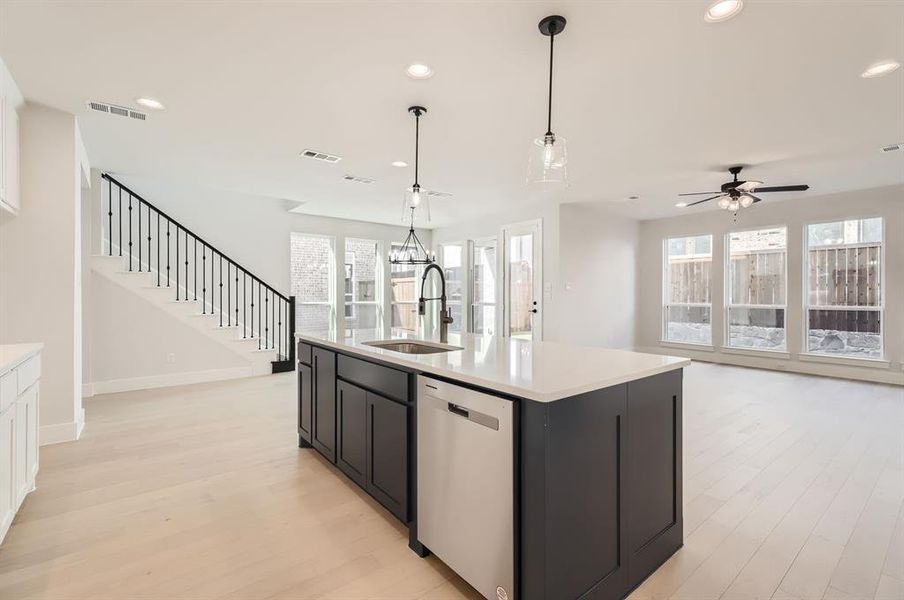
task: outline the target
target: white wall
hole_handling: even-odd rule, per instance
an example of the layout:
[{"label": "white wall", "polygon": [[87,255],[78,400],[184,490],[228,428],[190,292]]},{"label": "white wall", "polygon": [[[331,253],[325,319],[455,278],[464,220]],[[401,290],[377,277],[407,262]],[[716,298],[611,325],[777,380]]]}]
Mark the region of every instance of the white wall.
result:
[{"label": "white wall", "polygon": [[559,255],[560,259],[558,315],[554,322],[557,329],[553,333],[555,340],[603,347],[633,349],[635,342],[637,269],[639,250],[639,221],[608,213],[603,205],[563,204],[560,208]]},{"label": "white wall", "polygon": [[81,321],[80,218],[83,152],[74,115],[38,105],[26,104],[21,113],[21,205],[19,215],[0,226],[0,343],[44,342],[40,418],[42,442],[64,441],[77,438],[84,421],[81,405]]},{"label": "white wall", "polygon": [[[861,191],[764,203],[741,212],[736,224],[727,211],[717,210],[688,214],[677,217],[643,222],[640,227],[641,249],[639,268],[638,343],[641,349],[724,363],[896,383],[904,383],[902,368],[904,361],[904,232],[904,186],[893,186]],[[664,238],[700,234],[713,234],[713,265],[721,264],[725,246],[725,235],[732,230],[785,225],[788,229],[788,276],[787,341],[789,358],[780,358],[766,354],[739,354],[721,349],[720,341],[724,336],[723,312],[724,300],[720,293],[713,296],[713,352],[661,346],[662,245]],[[806,224],[874,216],[884,217],[886,237],[885,263],[885,301],[884,330],[887,365],[858,366],[854,361],[814,362],[799,358],[804,349],[803,321],[804,228]],[[713,268],[713,289],[722,289],[723,269]]]}]

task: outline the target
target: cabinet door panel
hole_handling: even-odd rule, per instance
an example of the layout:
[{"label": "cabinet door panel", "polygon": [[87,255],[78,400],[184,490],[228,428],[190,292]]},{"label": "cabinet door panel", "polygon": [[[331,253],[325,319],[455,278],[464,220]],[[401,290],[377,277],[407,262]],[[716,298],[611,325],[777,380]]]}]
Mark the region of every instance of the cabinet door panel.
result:
[{"label": "cabinet door panel", "polygon": [[15,505],[16,488],[15,473],[15,422],[14,418],[15,412],[15,405],[0,415],[0,527],[7,525],[12,521]]},{"label": "cabinet door panel", "polygon": [[628,386],[628,433],[627,452],[628,458],[627,501],[630,584],[636,585],[652,572],[681,545],[683,535],[682,502],[682,485],[681,398],[682,372],[679,370],[630,382]]},{"label": "cabinet door panel", "polygon": [[298,374],[298,435],[307,442],[311,444],[312,438],[313,392],[312,367],[300,363],[297,370]]},{"label": "cabinet door panel", "polygon": [[314,392],[313,413],[313,426],[312,445],[331,462],[335,462],[336,426],[336,356],[334,352],[318,348],[314,348],[312,353],[313,357]]},{"label": "cabinet door panel", "polygon": [[361,486],[366,487],[367,446],[366,439],[367,394],[363,389],[340,380],[337,384],[337,422],[338,426],[337,445],[337,466],[353,480]]},{"label": "cabinet door panel", "polygon": [[367,443],[368,447],[367,470],[367,491],[402,521],[407,521],[408,513],[408,467],[407,450],[408,444],[407,431],[408,407],[373,393],[367,393]]}]

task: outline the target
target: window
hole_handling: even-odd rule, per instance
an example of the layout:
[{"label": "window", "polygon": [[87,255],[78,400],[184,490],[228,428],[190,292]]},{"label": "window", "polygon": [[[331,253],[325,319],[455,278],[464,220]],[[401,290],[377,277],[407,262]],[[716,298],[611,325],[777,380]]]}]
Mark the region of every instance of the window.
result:
[{"label": "window", "polygon": [[345,241],[344,282],[344,325],[347,332],[357,329],[372,329],[382,325],[379,288],[381,262],[379,258],[379,244],[375,241],[348,237]]},{"label": "window", "polygon": [[[419,330],[419,317],[417,309],[421,271],[420,266],[410,265],[402,265],[392,264],[390,268],[391,303],[391,327],[415,333]],[[392,244],[392,250],[401,250],[401,244]]]},{"label": "window", "polygon": [[296,329],[300,331],[319,331],[332,329],[335,303],[333,294],[334,242],[332,238],[314,235],[292,233],[290,237],[291,271],[291,281],[292,293],[296,298]]},{"label": "window", "polygon": [[472,245],[470,293],[470,331],[478,334],[495,335],[496,299],[496,238],[476,241]]},{"label": "window", "polygon": [[808,225],[807,230],[807,347],[808,352],[834,356],[879,359],[883,356],[882,322],[883,316],[883,221],[880,217]]},{"label": "window", "polygon": [[786,331],[785,327],[787,266],[786,262],[787,232],[785,226],[758,230],[729,233],[728,238],[729,265],[728,270],[728,302],[727,311],[729,347],[751,349],[786,350]]},{"label": "window", "polygon": [[665,275],[663,317],[663,336],[665,341],[710,345],[712,341],[711,326],[711,289],[712,235],[702,235],[693,237],[670,238],[665,241]]},{"label": "window", "polygon": [[445,244],[440,247],[440,258],[446,283],[447,303],[452,315],[453,321],[449,328],[450,332],[459,333],[463,330],[462,326],[463,320],[462,312],[464,287],[465,268],[463,262],[465,257],[464,244]]}]

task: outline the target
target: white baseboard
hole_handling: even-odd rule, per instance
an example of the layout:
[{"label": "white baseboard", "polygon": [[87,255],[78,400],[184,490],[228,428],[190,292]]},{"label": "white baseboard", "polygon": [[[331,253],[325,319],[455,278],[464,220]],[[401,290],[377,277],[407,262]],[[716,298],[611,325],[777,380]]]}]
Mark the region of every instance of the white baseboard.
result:
[{"label": "white baseboard", "polygon": [[82,398],[89,398],[95,395],[94,387],[94,383],[82,383]]},{"label": "white baseboard", "polygon": [[233,379],[248,377],[254,375],[251,365],[245,366],[201,371],[187,372],[100,381],[91,383],[94,395],[149,389]]},{"label": "white baseboard", "polygon": [[645,346],[637,348],[639,352],[680,356],[701,362],[705,362],[777,371],[838,378],[896,385],[904,385],[904,373],[894,368],[878,369],[880,368],[854,366],[842,364],[831,364],[808,362],[793,358],[772,358],[767,352],[761,357],[748,354],[735,354],[716,351],[703,352],[671,347]]},{"label": "white baseboard", "polygon": [[39,442],[41,446],[73,441],[77,440],[84,426],[84,418],[82,415],[82,422],[71,422],[41,426],[39,433]]}]

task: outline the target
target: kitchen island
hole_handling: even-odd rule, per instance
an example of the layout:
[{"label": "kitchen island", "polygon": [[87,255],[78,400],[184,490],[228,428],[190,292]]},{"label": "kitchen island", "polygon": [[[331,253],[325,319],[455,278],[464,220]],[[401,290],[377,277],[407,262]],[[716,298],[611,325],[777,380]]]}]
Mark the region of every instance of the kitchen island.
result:
[{"label": "kitchen island", "polygon": [[623,598],[682,545],[681,428],[682,369],[690,363],[686,359],[591,347],[452,333],[448,345],[425,342],[397,330],[358,330],[347,336],[331,333],[298,334],[299,447],[313,447],[409,527],[409,546],[422,557],[432,551],[487,598],[512,599]]}]

